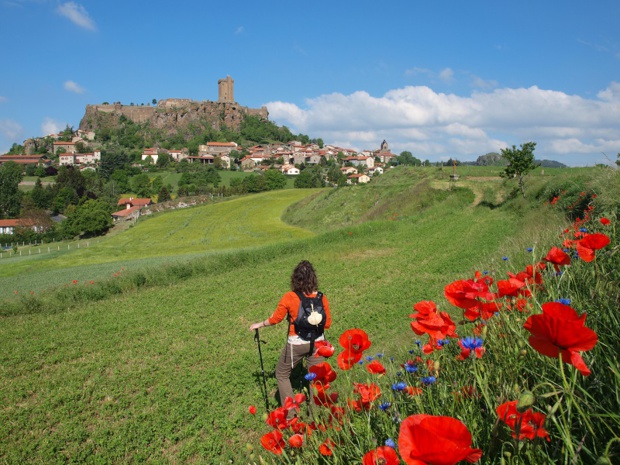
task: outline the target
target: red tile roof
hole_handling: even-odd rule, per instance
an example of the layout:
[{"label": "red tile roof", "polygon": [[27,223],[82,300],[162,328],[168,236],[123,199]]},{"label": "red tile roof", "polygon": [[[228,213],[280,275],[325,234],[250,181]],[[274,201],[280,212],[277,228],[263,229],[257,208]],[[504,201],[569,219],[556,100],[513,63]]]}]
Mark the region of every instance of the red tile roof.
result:
[{"label": "red tile roof", "polygon": [[133,213],[141,208],[140,206],[134,206],[132,207],[127,209],[121,210],[112,214],[113,217],[124,217],[129,216]]},{"label": "red tile roof", "polygon": [[133,206],[131,207],[138,206],[143,206],[150,205],[152,202],[150,198],[122,198],[118,201],[117,205],[124,205],[129,204]]}]

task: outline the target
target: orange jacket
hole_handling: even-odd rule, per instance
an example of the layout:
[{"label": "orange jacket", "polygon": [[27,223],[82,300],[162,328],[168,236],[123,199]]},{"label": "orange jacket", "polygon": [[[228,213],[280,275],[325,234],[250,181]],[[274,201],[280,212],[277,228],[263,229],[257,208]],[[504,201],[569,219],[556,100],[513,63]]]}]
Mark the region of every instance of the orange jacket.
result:
[{"label": "orange jacket", "polygon": [[[286,292],[278,304],[276,309],[272,315],[268,319],[270,325],[274,325],[285,319],[288,313],[290,315],[290,319],[293,323],[297,317],[300,304],[300,299],[294,291]],[[331,325],[331,317],[328,299],[323,295],[322,301],[326,316],[325,329],[328,329]],[[290,324],[289,329],[289,335],[294,336],[296,335],[294,324]],[[317,293],[313,293],[311,294],[306,294],[307,297],[316,297]]]}]

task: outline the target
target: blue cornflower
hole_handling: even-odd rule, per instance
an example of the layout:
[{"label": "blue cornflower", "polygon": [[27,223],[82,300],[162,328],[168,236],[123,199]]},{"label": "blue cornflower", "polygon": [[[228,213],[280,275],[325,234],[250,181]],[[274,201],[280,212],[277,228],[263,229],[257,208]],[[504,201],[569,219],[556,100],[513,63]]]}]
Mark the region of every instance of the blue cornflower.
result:
[{"label": "blue cornflower", "polygon": [[377,353],[376,356],[377,358],[381,358],[385,355],[382,353]]},{"label": "blue cornflower", "polygon": [[527,250],[527,252],[533,252],[533,248],[531,247],[529,247],[525,250]]},{"label": "blue cornflower", "polygon": [[390,357],[390,361],[393,362],[394,361],[394,357]]},{"label": "blue cornflower", "polygon": [[465,337],[460,340],[462,347],[472,350],[482,347],[483,343],[483,339],[476,337]]},{"label": "blue cornflower", "polygon": [[413,373],[418,371],[418,369],[417,365],[413,364],[405,364],[405,368],[408,373]]},{"label": "blue cornflower", "polygon": [[561,276],[563,273],[564,272],[560,270],[556,272],[555,275],[557,276]]},{"label": "blue cornflower", "polygon": [[396,445],[394,441],[390,438],[389,438],[385,441],[385,445],[391,448],[395,449]]},{"label": "blue cornflower", "polygon": [[364,360],[362,358],[358,363],[358,364],[363,365],[364,364]]},{"label": "blue cornflower", "polygon": [[586,228],[583,227],[578,230],[583,233],[587,233],[588,232],[587,228]]},{"label": "blue cornflower", "polygon": [[426,377],[422,377],[421,380],[423,384],[429,385],[435,383],[436,379],[434,376],[430,376]]},{"label": "blue cornflower", "polygon": [[386,411],[391,405],[391,403],[389,402],[385,402],[381,404],[380,403],[379,407],[382,411]]},{"label": "blue cornflower", "polygon": [[421,341],[420,340],[416,340],[415,343],[418,347],[421,345]]},{"label": "blue cornflower", "polygon": [[438,342],[436,343],[438,347],[442,347],[444,344],[444,340],[441,339],[436,341]]},{"label": "blue cornflower", "polygon": [[403,391],[405,388],[406,390],[407,385],[405,382],[397,382],[392,385],[392,389],[396,391]]},{"label": "blue cornflower", "polygon": [[311,381],[315,379],[317,377],[316,373],[307,373],[304,377],[307,381]]},{"label": "blue cornflower", "polygon": [[571,250],[568,248],[563,248],[562,250],[566,253],[567,253]]},{"label": "blue cornflower", "polygon": [[374,360],[374,357],[370,356],[367,356],[366,358],[367,362],[368,360],[369,362]]},{"label": "blue cornflower", "polygon": [[488,275],[489,273],[489,271],[485,270],[483,272],[484,275]]},{"label": "blue cornflower", "polygon": [[509,259],[509,257],[505,256],[503,256],[502,259],[504,261],[508,261]]},{"label": "blue cornflower", "polygon": [[399,371],[399,372],[396,373],[396,376],[400,377],[404,374],[403,373]]},{"label": "blue cornflower", "polygon": [[560,303],[564,305],[570,305],[571,301],[571,299],[565,298],[561,298],[555,301],[558,303]]},{"label": "blue cornflower", "polygon": [[410,353],[408,354],[413,354],[415,351],[416,350],[412,349],[408,351]]},{"label": "blue cornflower", "polygon": [[579,254],[576,250],[573,255],[573,258],[578,259],[580,258]]}]

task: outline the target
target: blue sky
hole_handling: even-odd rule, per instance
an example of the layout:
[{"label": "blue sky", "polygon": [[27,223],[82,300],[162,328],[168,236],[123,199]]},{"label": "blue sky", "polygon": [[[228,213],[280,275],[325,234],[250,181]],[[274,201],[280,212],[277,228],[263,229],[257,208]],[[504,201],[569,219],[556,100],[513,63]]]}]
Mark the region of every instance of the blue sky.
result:
[{"label": "blue sky", "polygon": [[464,161],[515,144],[537,141],[536,157],[561,161],[574,167],[614,161],[620,147],[620,4],[617,0],[578,1],[416,0],[375,2],[338,0],[306,2],[284,1],[171,2],[107,1],[0,0],[0,154],[14,143],[63,129],[67,123],[77,129],[87,104],[118,101],[138,104],[166,98],[217,100],[217,80],[230,75],[235,81],[235,100],[248,107],[267,106],[272,121],[326,142],[357,149],[376,149],[384,138],[395,153],[408,150],[419,158],[435,161],[454,157]]}]

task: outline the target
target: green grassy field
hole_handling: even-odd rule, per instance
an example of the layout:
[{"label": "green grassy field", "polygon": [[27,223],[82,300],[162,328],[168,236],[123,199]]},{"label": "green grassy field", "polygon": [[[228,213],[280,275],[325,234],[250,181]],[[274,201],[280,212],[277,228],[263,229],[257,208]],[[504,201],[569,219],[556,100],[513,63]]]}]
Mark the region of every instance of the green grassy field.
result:
[{"label": "green grassy field", "polygon": [[[266,429],[261,417],[247,414],[248,404],[263,406],[258,355],[249,325],[270,315],[281,296],[288,289],[291,269],[302,259],[309,259],[317,268],[320,289],[329,297],[335,322],[329,334],[335,339],[345,328],[362,327],[373,337],[372,351],[390,353],[413,345],[408,315],[414,302],[427,299],[440,300],[445,283],[471,274],[481,266],[493,273],[507,254],[513,261],[528,263],[526,247],[534,245],[559,229],[563,219],[547,209],[498,208],[481,202],[477,193],[492,187],[497,180],[479,181],[475,188],[461,187],[449,190],[440,184],[446,180],[412,170],[401,170],[383,178],[385,193],[377,185],[326,191],[278,191],[151,217],[124,233],[89,248],[38,261],[34,259],[0,263],[2,282],[14,278],[11,286],[1,285],[13,303],[25,297],[12,295],[11,288],[21,280],[54,276],[66,287],[65,294],[75,289],[76,300],[63,306],[40,306],[32,313],[2,314],[0,326],[0,460],[7,463],[249,463],[247,443],[255,445]],[[261,330],[271,406],[275,406],[276,383],[272,371],[285,339],[284,327]],[[92,286],[76,273],[90,269],[99,277],[94,286],[111,286],[117,281],[128,284],[127,290],[96,302],[80,299],[77,289]],[[185,263],[192,273],[182,274],[183,267],[169,266],[174,261]],[[141,287],[128,286],[140,276]],[[281,214],[296,226],[281,222]]]},{"label": "green grassy field", "polygon": [[87,241],[81,241],[81,249],[75,244],[51,245],[52,250],[58,247],[60,251],[38,254],[39,247],[32,248],[33,255],[2,258],[0,262],[0,295],[5,296],[39,290],[53,286],[71,283],[75,278],[81,282],[95,280],[110,276],[121,268],[131,269],[182,260],[184,255],[193,256],[227,250],[248,248],[312,236],[311,231],[284,223],[280,218],[283,208],[311,194],[306,190],[287,190],[245,197],[214,204],[186,208],[142,218],[137,225],[120,234],[92,241],[85,247]]}]

